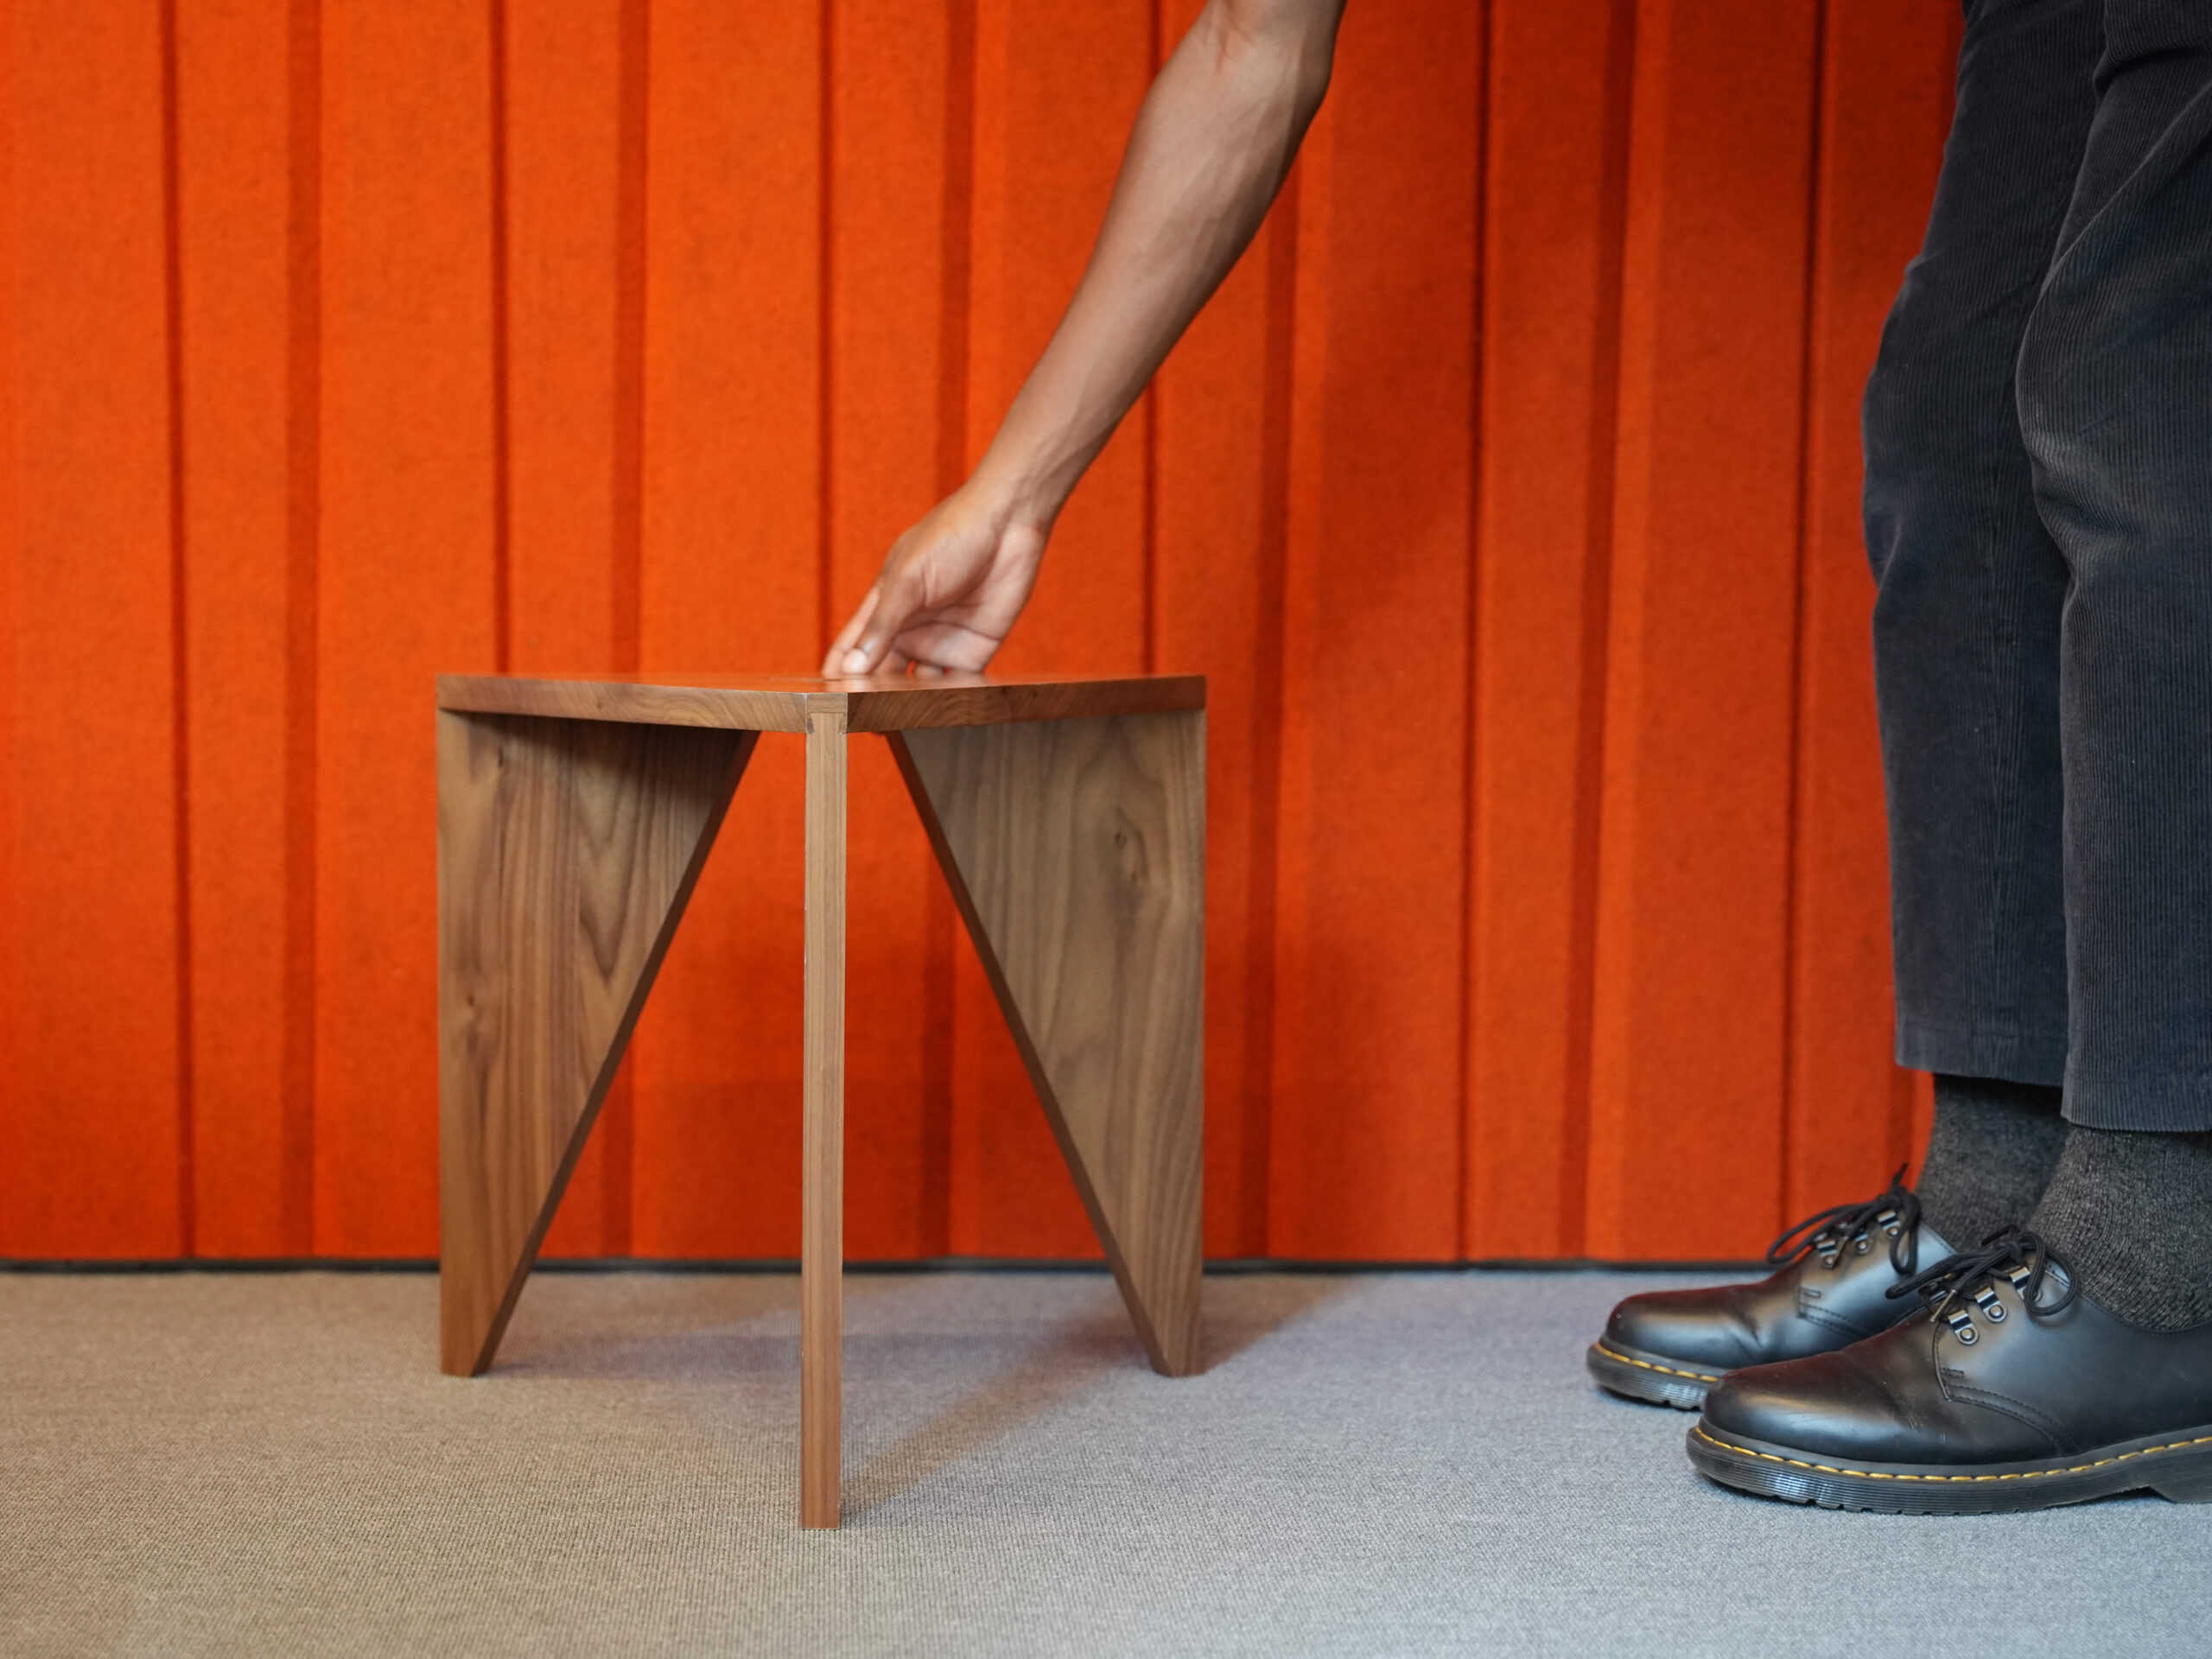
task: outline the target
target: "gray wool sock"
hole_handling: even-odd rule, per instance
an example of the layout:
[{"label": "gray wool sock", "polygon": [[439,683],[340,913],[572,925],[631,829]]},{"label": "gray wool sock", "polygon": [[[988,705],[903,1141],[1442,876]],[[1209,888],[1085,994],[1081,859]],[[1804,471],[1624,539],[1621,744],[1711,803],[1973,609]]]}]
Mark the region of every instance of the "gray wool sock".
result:
[{"label": "gray wool sock", "polygon": [[1968,1249],[2002,1227],[2023,1224],[2042,1196],[2066,1144],[2066,1126],[2060,1116],[2062,1090],[2055,1087],[1938,1074],[1935,1080],[1935,1116],[1926,1156],[1915,1188],[1928,1221],[1955,1249]]},{"label": "gray wool sock", "polygon": [[2082,1294],[2122,1319],[2150,1330],[2188,1329],[2212,1319],[2212,1133],[2177,1134],[2111,1130],[2071,1124],[2057,1167],[2029,1224],[2074,1268]]}]

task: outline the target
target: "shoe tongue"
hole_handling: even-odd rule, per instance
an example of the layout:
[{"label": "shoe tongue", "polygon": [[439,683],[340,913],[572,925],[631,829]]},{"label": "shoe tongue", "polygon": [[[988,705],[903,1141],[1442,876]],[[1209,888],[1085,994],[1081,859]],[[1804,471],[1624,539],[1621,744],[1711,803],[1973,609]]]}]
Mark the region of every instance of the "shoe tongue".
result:
[{"label": "shoe tongue", "polygon": [[1959,1252],[1934,1227],[1923,1219],[1918,1226],[1917,1264],[1920,1268],[1925,1268]]}]

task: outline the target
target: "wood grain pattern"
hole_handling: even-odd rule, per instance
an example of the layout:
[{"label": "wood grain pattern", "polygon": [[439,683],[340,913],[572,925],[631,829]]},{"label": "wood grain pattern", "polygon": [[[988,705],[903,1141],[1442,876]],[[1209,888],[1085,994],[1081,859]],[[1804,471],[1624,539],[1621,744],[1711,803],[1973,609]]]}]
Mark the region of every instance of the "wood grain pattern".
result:
[{"label": "wood grain pattern", "polygon": [[801,1522],[807,1528],[835,1528],[840,1518],[845,922],[848,741],[842,709],[810,709],[806,736],[806,840],[801,1295]]},{"label": "wood grain pattern", "polygon": [[594,677],[588,679],[449,674],[438,679],[439,707],[456,710],[803,734],[810,708],[841,709],[849,732],[880,732],[1193,709],[1205,706],[1204,676],[1145,676],[1131,677],[949,676],[930,681],[896,676],[845,680],[774,676]]},{"label": "wood grain pattern", "polygon": [[903,734],[891,741],[1080,1193],[1155,1370],[1179,1376],[1198,1370],[1203,1112],[1205,714],[1198,711]]},{"label": "wood grain pattern", "polygon": [[448,1373],[475,1376],[487,1368],[756,737],[751,734],[439,712],[438,717],[442,1363]]}]

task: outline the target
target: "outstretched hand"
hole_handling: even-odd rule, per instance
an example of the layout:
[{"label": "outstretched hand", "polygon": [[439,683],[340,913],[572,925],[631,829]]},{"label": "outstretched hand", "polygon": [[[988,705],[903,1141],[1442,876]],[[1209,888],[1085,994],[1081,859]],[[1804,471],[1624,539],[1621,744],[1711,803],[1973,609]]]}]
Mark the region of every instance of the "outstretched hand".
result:
[{"label": "outstretched hand", "polygon": [[988,664],[1020,613],[1033,587],[1046,532],[979,504],[966,489],[946,499],[896,541],[875,582],[825,654],[823,673],[830,678],[899,671],[911,665],[925,677],[951,671],[980,671]]},{"label": "outstretched hand", "polygon": [[835,678],[912,669],[921,674],[981,671],[993,659],[1028,599],[1052,524],[1078,481],[1192,318],[1247,247],[1281,184],[1326,89],[1343,0],[1210,0],[1160,72],[1140,112],[1092,258],[1054,335],[1011,405],[970,480],[897,540],[874,586],[828,651],[823,673]]}]

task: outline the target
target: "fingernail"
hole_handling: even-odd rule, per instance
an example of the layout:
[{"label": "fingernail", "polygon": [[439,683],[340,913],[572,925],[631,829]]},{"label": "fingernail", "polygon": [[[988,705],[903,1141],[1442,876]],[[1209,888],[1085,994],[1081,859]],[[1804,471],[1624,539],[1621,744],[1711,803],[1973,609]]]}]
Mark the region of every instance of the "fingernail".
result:
[{"label": "fingernail", "polygon": [[846,675],[857,676],[865,674],[868,667],[868,659],[865,652],[856,648],[848,652],[843,662],[843,671]]}]

